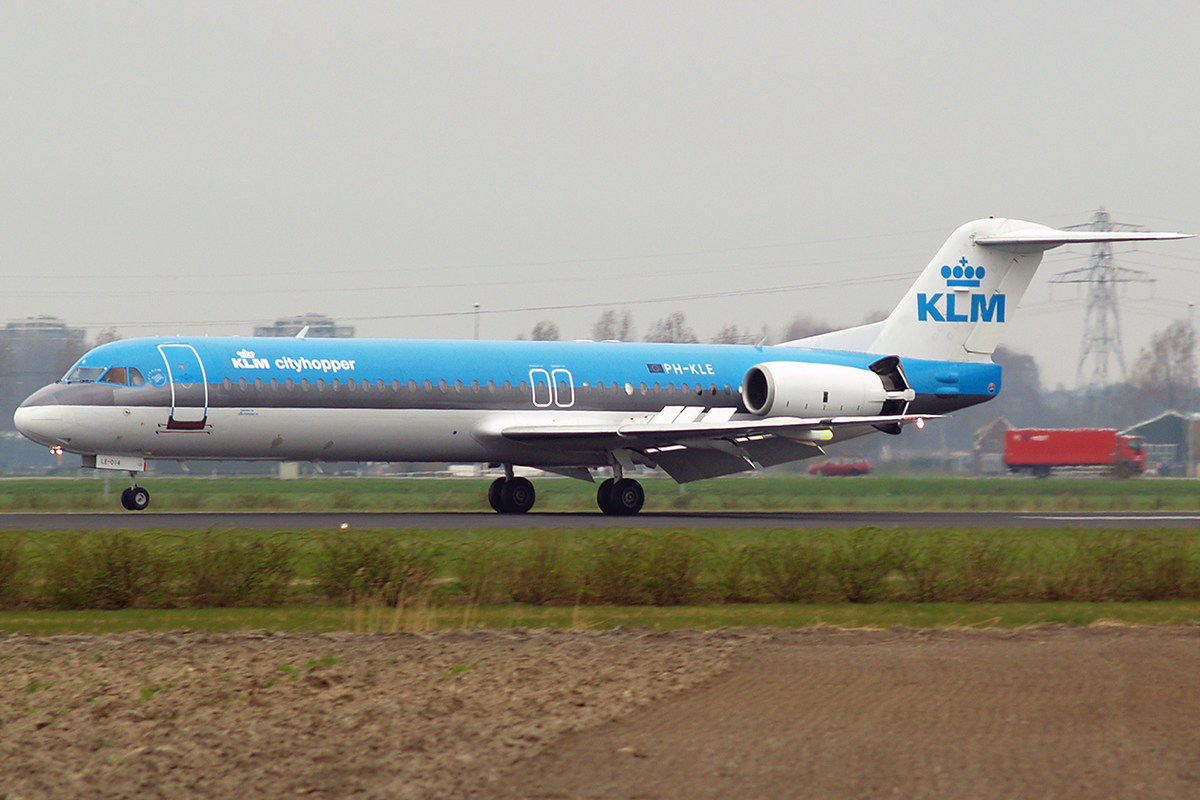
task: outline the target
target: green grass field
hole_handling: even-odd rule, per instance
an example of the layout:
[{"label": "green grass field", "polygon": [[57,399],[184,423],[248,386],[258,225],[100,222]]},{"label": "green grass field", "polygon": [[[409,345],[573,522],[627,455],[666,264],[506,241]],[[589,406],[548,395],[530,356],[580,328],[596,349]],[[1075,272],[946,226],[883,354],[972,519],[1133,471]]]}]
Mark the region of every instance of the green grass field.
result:
[{"label": "green grass field", "polygon": [[91,611],[0,611],[0,632],[42,636],[71,633],[118,633],[127,631],[218,630],[335,631],[378,632],[431,630],[442,628],[553,628],[567,630],[607,630],[619,627],[663,630],[769,626],[786,628],[818,626],[857,628],[889,628],[899,626],[925,628],[983,627],[1015,628],[1041,624],[1174,624],[1200,621],[1200,602],[1163,601],[1120,603],[1041,603],[961,604],[957,603],[796,605],[792,604],[692,606],[667,608],[606,606],[578,607],[518,606],[514,605],[400,610],[369,605],[348,607],[290,606],[271,608],[246,608]]},{"label": "green grass field", "polygon": [[[1019,477],[975,478],[870,476],[855,478],[745,476],[716,479],[681,487],[666,478],[646,478],[646,510],[729,511],[882,510],[1001,510],[1040,511],[1200,510],[1200,483],[1174,479],[1025,478]],[[141,480],[151,491],[153,511],[485,511],[488,480],[318,477],[287,481],[265,478],[150,477]],[[0,512],[119,510],[119,492],[129,484],[121,475],[112,475],[107,482],[102,478],[0,479]],[[547,478],[536,481],[538,511],[595,511],[595,485],[563,478]]]}]

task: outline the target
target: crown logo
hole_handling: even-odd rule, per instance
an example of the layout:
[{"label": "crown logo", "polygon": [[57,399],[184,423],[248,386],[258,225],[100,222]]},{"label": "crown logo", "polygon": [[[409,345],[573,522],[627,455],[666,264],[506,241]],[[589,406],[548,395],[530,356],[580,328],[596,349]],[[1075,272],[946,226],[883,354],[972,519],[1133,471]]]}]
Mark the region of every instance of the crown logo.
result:
[{"label": "crown logo", "polygon": [[238,356],[243,359],[252,359],[256,357],[256,352],[243,349],[236,352]]},{"label": "crown logo", "polygon": [[946,280],[948,287],[960,287],[964,288],[979,287],[982,279],[986,274],[985,268],[981,266],[970,266],[966,257],[962,257],[955,266],[944,265],[940,270],[941,274]]}]

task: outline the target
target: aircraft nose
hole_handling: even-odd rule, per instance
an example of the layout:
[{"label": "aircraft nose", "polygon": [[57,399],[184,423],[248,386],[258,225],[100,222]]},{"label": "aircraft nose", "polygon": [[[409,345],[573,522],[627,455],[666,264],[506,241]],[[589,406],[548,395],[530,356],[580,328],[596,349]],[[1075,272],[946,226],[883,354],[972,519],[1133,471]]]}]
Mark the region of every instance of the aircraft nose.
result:
[{"label": "aircraft nose", "polygon": [[70,409],[60,405],[40,405],[30,406],[22,405],[14,412],[14,422],[17,429],[21,434],[33,441],[46,446],[51,447],[69,443],[70,439],[67,429],[70,422]]}]

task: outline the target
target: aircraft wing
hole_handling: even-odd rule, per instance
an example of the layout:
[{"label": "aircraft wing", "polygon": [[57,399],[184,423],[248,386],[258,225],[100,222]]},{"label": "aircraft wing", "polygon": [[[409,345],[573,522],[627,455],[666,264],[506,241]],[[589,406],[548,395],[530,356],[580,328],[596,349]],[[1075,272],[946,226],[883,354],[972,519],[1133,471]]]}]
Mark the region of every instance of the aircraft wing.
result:
[{"label": "aircraft wing", "polygon": [[732,420],[733,409],[714,409],[707,414],[700,407],[668,406],[648,421],[613,425],[519,425],[502,428],[500,435],[512,441],[543,445],[556,443],[573,450],[625,450],[637,452],[663,469],[681,483],[822,455],[821,444],[860,433],[869,428],[894,427],[897,432],[902,424],[933,418],[937,415],[905,415],[826,417],[773,417]]}]

